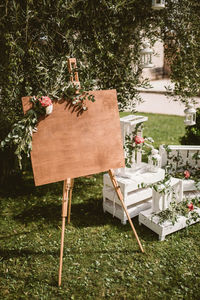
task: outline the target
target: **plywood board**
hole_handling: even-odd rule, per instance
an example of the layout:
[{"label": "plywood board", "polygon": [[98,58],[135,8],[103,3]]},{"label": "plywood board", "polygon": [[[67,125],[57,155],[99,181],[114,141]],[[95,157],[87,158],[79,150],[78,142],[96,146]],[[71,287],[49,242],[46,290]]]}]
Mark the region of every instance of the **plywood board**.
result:
[{"label": "plywood board", "polygon": [[[87,101],[88,110],[78,117],[77,113],[66,107],[66,101],[59,101],[54,104],[53,113],[40,120],[37,127],[38,131],[33,134],[33,142],[31,156],[35,185],[41,185],[64,180],[67,178],[74,178],[102,172],[112,168],[119,168],[124,167],[124,158],[117,99],[116,90],[102,90],[100,91],[93,91],[89,94],[93,94],[96,100],[94,103]],[[24,97],[22,100],[24,112],[30,108],[29,97]]]}]

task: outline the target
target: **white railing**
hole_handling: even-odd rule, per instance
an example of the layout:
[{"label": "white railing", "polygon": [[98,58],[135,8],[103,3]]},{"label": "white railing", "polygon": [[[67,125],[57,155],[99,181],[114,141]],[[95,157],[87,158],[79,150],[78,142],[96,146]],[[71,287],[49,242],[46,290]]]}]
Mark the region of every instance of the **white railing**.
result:
[{"label": "white railing", "polygon": [[159,150],[161,157],[162,164],[161,162],[162,167],[168,165],[172,165],[173,167],[177,169],[178,167],[180,168],[185,166],[198,167],[200,168],[200,159],[197,158],[198,154],[200,158],[200,146],[186,145],[168,145],[169,153],[167,150],[163,145],[161,145]]}]

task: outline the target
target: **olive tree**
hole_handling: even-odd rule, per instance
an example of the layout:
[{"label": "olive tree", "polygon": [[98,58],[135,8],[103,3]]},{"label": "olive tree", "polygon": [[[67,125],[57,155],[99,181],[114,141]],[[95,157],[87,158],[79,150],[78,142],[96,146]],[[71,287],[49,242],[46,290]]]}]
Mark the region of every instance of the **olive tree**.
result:
[{"label": "olive tree", "polygon": [[[72,56],[77,58],[81,84],[84,89],[108,89],[113,88],[117,89],[119,107],[121,111],[128,106],[130,102],[135,103],[140,100],[138,88],[147,86],[147,81],[141,78],[142,71],[140,53],[143,42],[147,39],[153,44],[159,39],[166,43],[165,52],[171,66],[171,78],[175,83],[175,92],[181,101],[188,101],[188,97],[192,97],[199,92],[199,23],[199,1],[174,1],[170,0],[166,1],[166,8],[159,12],[151,9],[151,0],[102,0],[98,1],[92,0],[26,0],[6,0],[0,6],[0,81],[1,95],[0,102],[1,106],[0,119],[0,140],[4,139],[13,124],[19,120],[23,115],[21,104],[21,97],[28,95],[58,95],[60,90],[67,86],[69,79],[67,68],[67,59]],[[0,156],[4,157],[0,166],[7,174],[16,168],[13,154],[14,150],[11,146],[4,154],[0,149]],[[170,32],[175,32],[172,40]]]}]

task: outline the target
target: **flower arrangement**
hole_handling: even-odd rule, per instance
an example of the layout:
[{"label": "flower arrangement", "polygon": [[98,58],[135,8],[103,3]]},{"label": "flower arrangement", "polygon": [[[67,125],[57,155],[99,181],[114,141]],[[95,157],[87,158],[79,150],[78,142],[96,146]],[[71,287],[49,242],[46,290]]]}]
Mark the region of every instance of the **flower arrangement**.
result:
[{"label": "flower arrangement", "polygon": [[51,105],[52,105],[52,100],[47,96],[42,96],[42,97],[38,99],[38,100],[43,107],[47,107]]},{"label": "flower arrangement", "polygon": [[[170,183],[171,175],[172,174],[166,173],[164,179],[158,182],[149,185],[142,183],[137,187],[141,188],[145,188],[149,187],[153,189],[160,194],[169,196],[171,193],[172,197],[172,201],[170,203],[168,208],[159,212],[156,212],[152,214],[152,220],[154,216],[155,216],[159,217],[159,221],[158,224],[162,224],[166,222],[167,221],[171,222],[173,226],[176,222],[177,222],[179,217],[183,216],[187,218],[186,224],[189,225],[192,221],[196,221],[200,219],[200,215],[199,214],[196,210],[197,207],[199,207],[199,197],[196,197],[192,199],[186,199],[178,203],[177,202],[175,198],[176,196],[173,187]],[[189,174],[190,173],[186,170],[188,172],[182,172],[182,176],[183,178],[185,173],[186,174],[186,178]]]},{"label": "flower arrangement", "polygon": [[137,136],[134,137],[134,141],[136,145],[137,145],[141,144],[145,142],[145,139],[140,136],[135,135]]},{"label": "flower arrangement", "polygon": [[174,177],[182,179],[189,180],[190,179],[194,181],[195,185],[199,188],[200,178],[200,169],[198,166],[198,162],[200,159],[200,154],[198,149],[192,156],[193,164],[194,165],[191,165],[187,162],[185,163],[181,155],[180,151],[177,151],[176,155],[172,155],[171,153],[172,151],[167,144],[164,147],[167,153],[167,160],[168,162],[165,168],[166,174],[169,174]]},{"label": "flower arrangement", "polygon": [[182,201],[178,203],[175,202],[177,201],[172,201],[167,209],[159,212],[153,213],[152,218],[155,216],[159,217],[159,224],[163,224],[167,221],[171,222],[173,226],[176,223],[181,215],[187,218],[186,224],[189,225],[193,221],[195,221],[200,220],[200,216],[196,209],[199,205],[199,198],[195,198],[191,200],[187,199]]},{"label": "flower arrangement", "polygon": [[130,134],[126,134],[125,139],[124,149],[126,154],[125,160],[125,164],[127,168],[131,168],[132,165],[134,161],[133,157],[133,153],[139,151],[143,154],[145,154],[149,155],[152,149],[154,148],[152,144],[154,143],[154,140],[150,137],[144,137],[144,138],[139,135],[139,131],[143,130],[142,129],[143,124],[142,123],[138,123],[135,127],[135,128]]},{"label": "flower arrangement", "polygon": [[184,174],[185,179],[188,179],[190,177],[190,173],[187,169],[186,171],[185,169]]},{"label": "flower arrangement", "polygon": [[11,131],[8,134],[6,138],[2,141],[0,145],[2,149],[12,144],[16,147],[15,153],[18,159],[20,169],[22,169],[22,157],[24,153],[28,158],[32,149],[32,136],[37,130],[37,124],[42,116],[47,116],[52,113],[53,107],[53,102],[59,99],[65,100],[67,107],[78,114],[81,114],[88,109],[85,103],[86,99],[93,102],[95,101],[94,96],[87,93],[81,88],[71,83],[61,89],[60,94],[54,90],[54,95],[53,100],[48,96],[35,96],[31,97],[29,101],[32,105],[31,109],[29,109],[19,122],[13,124]]}]

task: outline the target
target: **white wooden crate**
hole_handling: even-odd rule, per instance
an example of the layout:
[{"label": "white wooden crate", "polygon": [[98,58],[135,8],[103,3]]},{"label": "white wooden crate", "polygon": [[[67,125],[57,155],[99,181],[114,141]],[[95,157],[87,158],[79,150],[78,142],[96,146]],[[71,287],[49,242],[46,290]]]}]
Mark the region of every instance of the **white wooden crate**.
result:
[{"label": "white wooden crate", "polygon": [[[139,222],[140,226],[142,224],[144,225],[159,235],[159,240],[162,241],[165,239],[165,236],[172,233],[182,229],[186,227],[188,218],[181,216],[179,217],[177,222],[173,225],[171,222],[167,221],[166,220],[163,224],[159,224],[159,217],[157,216],[153,216],[153,213],[151,208],[149,209],[148,209],[139,213]],[[195,211],[200,215],[200,208],[195,207]],[[190,225],[200,221],[200,220],[195,221],[193,220],[192,219]]]},{"label": "white wooden crate", "polygon": [[184,179],[182,180],[183,182],[183,190],[184,192],[191,191],[199,190],[200,192],[200,183],[199,181],[197,185],[196,186],[194,180],[188,179]]},{"label": "white wooden crate", "polygon": [[[117,181],[120,187],[124,200],[125,205],[131,217],[138,215],[140,211],[151,207],[152,189],[150,188],[139,188],[138,185],[142,183],[150,184],[163,179],[165,174],[164,170],[160,169],[157,173],[146,172],[136,176],[134,179],[116,176]],[[105,213],[106,211],[119,218],[124,225],[128,219],[127,218],[122,206],[113,187],[113,185],[108,174],[104,174],[103,180],[104,184],[103,193],[103,209]]]},{"label": "white wooden crate", "polygon": [[[120,118],[121,133],[122,135],[123,145],[125,145],[125,141],[127,133],[129,136],[135,129],[136,125],[141,124],[141,125],[148,120],[148,117],[141,116],[137,115],[130,115]],[[142,154],[140,150],[138,150],[137,153],[134,151],[133,150],[132,157],[132,162],[135,163],[140,163],[142,160]],[[143,131],[142,126],[139,126],[138,128],[137,135],[142,137],[143,135]],[[124,155],[126,158],[126,151],[124,151]]]},{"label": "white wooden crate", "polygon": [[[125,138],[126,134],[130,134],[133,130],[134,131],[136,125],[147,121],[148,119],[148,117],[141,116],[137,115],[130,115],[120,118],[120,123],[122,136],[123,140],[123,145],[125,142]],[[140,128],[140,133],[142,133],[142,131]]]},{"label": "white wooden crate", "polygon": [[[121,220],[121,223],[125,225],[128,219],[125,212],[122,207],[122,206],[113,201],[108,200],[110,199],[104,198],[103,207],[104,211],[107,212],[108,212],[114,216],[112,217],[116,217]],[[151,207],[151,199],[147,200],[144,201],[146,202],[140,202],[138,205],[138,203],[127,206],[127,208],[130,218],[132,218],[139,215],[140,212],[147,209]]]},{"label": "white wooden crate", "polygon": [[[155,172],[149,172],[147,167],[148,165],[149,164],[143,163],[140,168],[133,169],[125,168],[127,169],[126,173],[122,176],[116,175],[116,178],[121,190],[125,198],[127,194],[127,193],[138,189],[140,184],[142,183],[147,184],[151,184],[159,181],[164,179],[165,173],[164,169],[159,169],[158,172],[154,173]],[[114,187],[113,186],[113,185],[108,174],[104,174],[103,179],[104,188],[106,186]]]},{"label": "white wooden crate", "polygon": [[[152,195],[152,211],[154,212],[158,212],[164,210],[168,208],[171,202],[171,201],[176,200],[174,201],[178,203],[181,202],[183,199],[183,184],[182,180],[175,178],[171,178],[169,181],[170,189],[168,192],[166,189],[166,193],[160,193],[156,191],[153,188]],[[164,185],[163,188],[164,190]]]},{"label": "white wooden crate", "polygon": [[[133,203],[136,204],[144,200],[152,197],[152,189],[150,188],[146,188],[144,189],[140,189],[134,190],[125,194],[124,198],[124,202],[126,206],[129,206],[133,204]],[[103,190],[103,197],[104,197],[116,203],[121,206],[121,203],[117,196],[117,195],[114,189],[110,187],[104,187]]]}]

